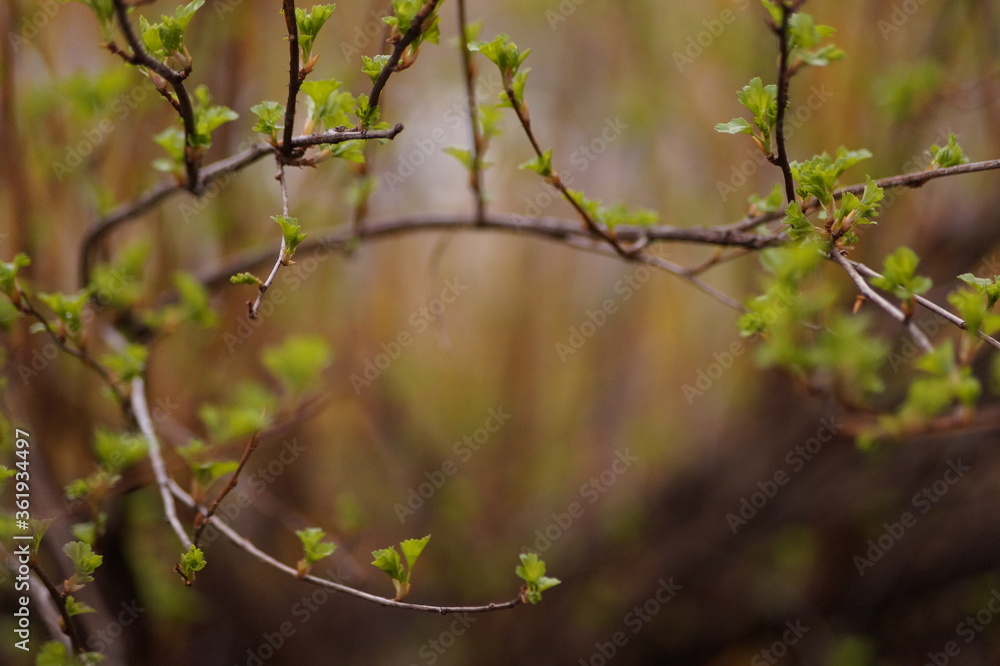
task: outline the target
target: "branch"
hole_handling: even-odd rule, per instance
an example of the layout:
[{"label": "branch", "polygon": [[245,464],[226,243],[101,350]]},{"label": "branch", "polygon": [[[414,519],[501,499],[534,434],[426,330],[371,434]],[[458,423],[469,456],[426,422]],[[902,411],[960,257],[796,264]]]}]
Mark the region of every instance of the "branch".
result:
[{"label": "branch", "polygon": [[291,144],[293,136],[297,94],[306,74],[299,66],[299,55],[298,32],[294,0],[283,0],[283,11],[288,34],[289,50],[289,86],[284,123],[283,141],[281,147],[281,154],[289,159],[293,157],[293,148]]},{"label": "branch", "polygon": [[[187,184],[186,188],[193,193],[199,194],[202,185],[199,180],[198,165],[198,157],[195,151],[191,149],[190,140],[196,133],[194,113],[190,97],[184,85],[184,81],[190,70],[190,66],[183,72],[174,70],[151,56],[145,49],[128,18],[125,0],[113,0],[116,15],[123,34],[131,50],[130,54],[123,51],[113,43],[108,44],[108,48],[131,64],[147,68],[170,84],[176,95],[176,109],[183,122],[185,137],[185,149],[184,158]],[[155,86],[159,91],[163,87],[153,80]]]},{"label": "branch", "polygon": [[[959,317],[949,312],[923,296],[918,295],[913,297],[915,302],[939,316],[945,319],[957,327],[963,330],[969,330],[966,322]],[[865,265],[859,262],[850,261],[851,265],[855,267],[859,272],[870,278],[882,278],[881,274]],[[995,348],[1000,349],[1000,341],[980,331],[976,332],[977,337]]]},{"label": "branch", "polygon": [[482,180],[482,152],[485,147],[483,137],[478,122],[478,107],[475,94],[475,66],[469,51],[466,31],[467,23],[465,0],[458,0],[458,15],[459,43],[466,90],[468,109],[468,114],[472,137],[472,161],[470,175],[470,186],[473,192],[477,222],[481,224],[485,214],[485,199]]},{"label": "branch", "polygon": [[82,654],[86,649],[76,624],[70,615],[66,606],[66,595],[56,587],[36,562],[33,560],[29,563],[29,567],[43,585],[58,610],[60,618],[60,627],[69,639],[72,651],[77,654]]},{"label": "branch", "polygon": [[782,3],[782,19],[781,24],[776,30],[780,43],[776,129],[776,140],[777,156],[772,162],[782,170],[787,204],[795,201],[794,183],[786,150],[784,130],[784,122],[786,109],[789,99],[789,89],[790,79],[792,74],[788,66],[789,51],[788,44],[788,27],[789,19],[795,10]]},{"label": "branch", "polygon": [[[84,239],[81,252],[81,287],[90,282],[91,256],[98,243],[117,227],[153,209],[170,197],[184,190],[184,186],[173,179],[167,179],[149,189],[136,200],[121,205],[93,224]],[[267,155],[275,152],[275,147],[266,143],[257,143],[237,154],[208,165],[201,170],[202,191],[208,185],[242,170]],[[303,147],[320,144],[334,144],[354,140],[393,139],[404,129],[402,124],[397,124],[394,128],[387,130],[331,130],[316,134],[295,137],[290,144],[296,147]]]},{"label": "branch", "polygon": [[[312,575],[305,575],[300,578],[296,569],[279,561],[261,550],[249,540],[238,533],[224,522],[213,516],[206,516],[205,521],[215,527],[234,544],[260,561],[297,579],[365,600],[379,605],[407,610],[435,613],[441,615],[455,613],[480,613],[513,608],[521,604],[520,596],[509,601],[476,606],[440,606],[408,603],[371,594],[354,588]],[[171,481],[170,490],[181,502],[198,511],[203,511],[179,485]]]},{"label": "branch", "polygon": [[428,0],[415,16],[412,24],[405,34],[397,41],[391,54],[373,85],[369,98],[370,105],[373,107],[378,105],[381,93],[390,76],[396,68],[404,51],[420,34],[423,28],[423,24],[434,11],[440,0]]},{"label": "branch", "polygon": [[145,395],[145,385],[142,377],[136,377],[132,382],[132,408],[141,431],[147,442],[151,464],[164,505],[165,516],[181,543],[185,548],[192,545],[192,541],[186,533],[178,518],[174,502],[169,487],[171,480],[167,473],[166,468],[152,422]]},{"label": "branch", "polygon": [[243,453],[236,469],[225,486],[220,492],[208,509],[204,512],[199,511],[196,515],[193,541],[196,549],[199,545],[200,537],[206,524],[206,520],[212,518],[221,502],[237,485],[239,476],[248,461],[250,456],[258,447],[261,437],[261,432],[257,431],[252,436]]},{"label": "branch", "polygon": [[851,261],[847,260],[840,249],[834,248],[829,256],[844,268],[861,293],[869,299],[874,302],[891,316],[905,326],[917,344],[927,353],[932,353],[934,349],[927,337],[903,311],[893,305],[870,286],[860,274]]}]

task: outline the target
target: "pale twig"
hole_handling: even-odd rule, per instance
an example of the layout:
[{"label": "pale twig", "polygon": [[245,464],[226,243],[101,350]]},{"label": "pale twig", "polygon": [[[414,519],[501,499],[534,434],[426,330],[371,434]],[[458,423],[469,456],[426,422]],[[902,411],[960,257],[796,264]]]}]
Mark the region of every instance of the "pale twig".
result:
[{"label": "pale twig", "polygon": [[[224,522],[214,516],[206,516],[205,521],[217,529],[235,545],[260,561],[295,578],[376,604],[394,608],[440,614],[461,613],[482,613],[513,608],[521,604],[520,596],[510,601],[474,606],[440,606],[408,603],[368,593],[333,581],[308,574],[300,577],[296,568],[283,563],[263,551]],[[170,483],[170,490],[181,502],[198,511],[203,511],[187,493],[176,483]]]},{"label": "pale twig", "polygon": [[921,349],[928,353],[933,352],[933,346],[925,335],[905,313],[891,303],[872,288],[849,260],[838,249],[834,248],[830,255],[832,259],[841,265],[855,284],[859,292],[873,302],[906,327],[910,334]]}]

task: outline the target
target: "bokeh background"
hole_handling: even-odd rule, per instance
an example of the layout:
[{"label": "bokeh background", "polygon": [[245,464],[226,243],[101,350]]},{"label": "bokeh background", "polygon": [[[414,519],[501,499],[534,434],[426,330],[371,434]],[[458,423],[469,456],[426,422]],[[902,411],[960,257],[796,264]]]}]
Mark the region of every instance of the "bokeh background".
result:
[{"label": "bokeh background", "polygon": [[[259,482],[240,484],[250,503],[230,518],[237,530],[286,563],[301,557],[293,529],[320,525],[340,547],[316,572],[389,597],[393,590],[368,553],[406,538],[434,535],[418,566],[410,601],[474,605],[515,597],[517,553],[535,547],[561,582],[539,605],[460,619],[386,609],[293,581],[218,538],[207,547],[208,566],[188,589],[170,569],[179,551],[144,463],[132,469],[109,503],[104,565],[81,597],[100,611],[81,620],[89,636],[101,636],[110,663],[159,664],[818,664],[827,666],[1000,663],[1000,462],[996,411],[989,397],[973,426],[863,453],[854,446],[849,415],[781,373],[759,369],[736,328],[738,313],[672,276],[522,235],[470,233],[403,235],[358,246],[349,256],[299,257],[299,281],[278,275],[285,299],[257,328],[245,329],[246,287],[214,285],[215,328],[183,327],[155,343],[150,358],[149,398],[165,410],[157,429],[169,450],[207,433],[199,409],[231,402],[245,381],[280,390],[260,362],[260,351],[294,335],[320,336],[334,356],[303,411],[275,404],[279,418],[246,468]],[[467,7],[487,40],[504,31],[530,52],[527,96],[535,131],[573,187],[597,199],[654,209],[663,223],[686,226],[732,223],[746,214],[748,194],[769,192],[778,170],[755,161],[749,139],[718,134],[712,127],[741,113],[734,92],[754,76],[773,82],[777,51],[759,3],[748,1],[470,0]],[[172,109],[142,87],[142,78],[101,48],[96,22],[84,5],[11,0],[0,9],[3,32],[0,255],[29,252],[32,283],[41,291],[79,289],[79,246],[95,216],[156,184],[154,135],[173,121]],[[988,1],[815,0],[804,8],[834,28],[846,60],[798,75],[792,85],[789,155],[803,160],[822,150],[869,148],[876,157],[848,173],[849,183],[922,169],[925,149],[954,132],[973,161],[1000,155],[1000,8]],[[471,211],[466,173],[445,146],[467,146],[454,0],[443,3],[441,46],[426,45],[415,66],[389,80],[382,117],[407,128],[394,142],[369,149],[370,172],[378,181],[368,218]],[[93,470],[93,430],[124,425],[94,377],[72,358],[56,357],[26,381],[17,371],[48,343],[19,321],[4,332],[7,418],[33,433],[34,511],[54,518],[44,564],[64,577],[68,561],[58,552],[78,509],[61,498],[64,484]],[[201,202],[182,195],[114,232],[102,250],[111,260],[141,240],[151,245],[140,286],[144,304],[164,299],[177,269],[208,275],[234,258],[277,245],[273,216],[281,205],[272,162],[263,159]],[[1000,274],[997,175],[984,172],[896,193],[854,256],[876,266],[898,244],[916,250],[941,302],[959,273]],[[242,117],[217,132],[209,161],[232,153],[254,140],[250,105],[285,98],[287,52],[278,2],[209,0],[188,29],[196,81]],[[370,89],[359,56],[377,52],[384,2],[342,2],[319,38],[316,78],[336,77],[355,94]],[[515,167],[532,153],[509,112],[488,154],[490,211],[573,217],[537,177]],[[346,189],[357,175],[343,162],[289,174],[292,213],[310,234],[351,223]],[[708,282],[741,301],[754,295],[761,274],[756,256],[746,256],[706,274]],[[856,562],[907,510],[917,518],[862,575]],[[368,387],[351,384],[404,331],[414,339]],[[572,355],[557,351],[610,298],[616,310]],[[712,249],[673,244],[657,250],[672,261],[696,266]],[[450,461],[455,471],[410,513],[398,510]],[[735,533],[727,517],[766,488],[776,491]],[[888,375],[883,407],[895,405],[912,375],[908,365]],[[421,314],[450,284],[463,288],[432,322]],[[482,102],[499,93],[492,65],[480,58]],[[90,153],[65,175],[53,167],[82,141]],[[846,277],[830,269],[847,308],[854,298]],[[481,436],[491,414],[510,415],[487,439]],[[876,317],[878,328],[901,349],[898,329]],[[128,604],[143,609],[124,627],[115,624]],[[171,13],[177,3],[159,0],[142,13]],[[5,638],[0,662],[23,663]],[[13,608],[8,579],[0,599]],[[914,502],[927,487],[935,502]],[[180,458],[167,453],[181,480]]]}]

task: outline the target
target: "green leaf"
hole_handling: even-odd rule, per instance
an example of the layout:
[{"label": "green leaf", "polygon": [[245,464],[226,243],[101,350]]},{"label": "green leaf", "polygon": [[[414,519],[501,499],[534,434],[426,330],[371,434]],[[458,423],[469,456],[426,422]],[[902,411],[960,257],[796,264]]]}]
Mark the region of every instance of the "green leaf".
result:
[{"label": "green leaf", "polygon": [[522,593],[522,599],[533,604],[539,603],[542,599],[542,592],[561,583],[559,579],[545,576],[546,568],[544,561],[540,560],[536,553],[523,553],[519,556],[521,563],[515,570],[516,575],[525,581],[525,588]]},{"label": "green leaf", "polygon": [[[530,53],[530,49],[521,52],[515,43],[511,42],[509,36],[505,34],[499,34],[492,42],[470,42],[468,46],[470,51],[481,53],[497,66],[500,71],[505,84],[511,84],[514,78],[524,61]],[[521,97],[516,98],[521,101]]]},{"label": "green leaf", "polygon": [[267,135],[272,144],[277,143],[278,134],[283,128],[283,123],[286,110],[285,106],[277,102],[271,101],[265,101],[251,107],[251,112],[256,115],[258,119],[257,123],[252,127],[253,131]]},{"label": "green leaf", "polygon": [[715,125],[715,131],[722,133],[726,133],[731,135],[739,133],[753,134],[753,129],[749,122],[745,119],[741,117],[737,117],[727,123],[719,123]]},{"label": "green leaf", "polygon": [[793,178],[798,184],[796,191],[803,199],[814,195],[825,207],[833,202],[833,193],[837,180],[844,171],[862,160],[871,158],[872,154],[866,149],[850,151],[841,146],[837,151],[835,160],[825,152],[804,163],[794,162],[790,163]]},{"label": "green leaf", "polygon": [[218,317],[212,309],[210,303],[207,289],[199,280],[189,273],[177,272],[174,275],[174,282],[178,292],[180,308],[183,317],[188,321],[204,326],[211,326],[217,324]]},{"label": "green leaf", "polygon": [[111,473],[116,474],[139,462],[147,456],[147,441],[140,433],[117,432],[102,428],[96,429],[94,448],[96,456],[105,470]]},{"label": "green leaf", "polygon": [[288,265],[297,247],[306,236],[308,234],[301,232],[300,222],[295,218],[278,215],[271,218],[278,223],[283,235],[284,248],[281,259],[283,265]]},{"label": "green leaf", "polygon": [[79,541],[66,543],[62,550],[72,561],[75,571],[73,582],[77,584],[69,586],[74,590],[78,589],[85,583],[93,581],[92,573],[103,563],[103,557],[94,553],[92,548],[89,544]]},{"label": "green leaf", "polygon": [[145,345],[130,343],[120,351],[100,356],[100,363],[106,367],[112,374],[114,380],[122,382],[141,377],[144,372],[149,350]]},{"label": "green leaf", "polygon": [[817,234],[818,230],[808,219],[802,211],[798,201],[788,204],[783,222],[787,225],[789,237],[793,240],[797,241]]},{"label": "green leaf", "polygon": [[167,152],[170,159],[158,159],[153,162],[154,169],[164,172],[182,174],[184,170],[185,144],[184,132],[179,127],[171,126],[154,136],[153,141]]},{"label": "green leaf", "polygon": [[20,269],[30,265],[31,261],[29,257],[23,253],[17,253],[10,262],[0,262],[0,289],[9,298],[14,299],[18,297],[15,295],[16,289],[16,281]]},{"label": "green leaf", "polygon": [[755,77],[750,83],[737,93],[738,101],[754,115],[754,124],[763,132],[764,136],[768,136],[776,121],[777,113],[777,86],[773,84],[764,86],[760,77]]},{"label": "green leaf", "polygon": [[778,212],[782,207],[784,203],[784,190],[781,183],[776,183],[766,198],[761,198],[756,193],[749,195],[748,200],[752,215]]},{"label": "green leaf", "polygon": [[71,653],[63,643],[55,640],[51,640],[44,643],[35,658],[35,666],[92,666],[100,663],[105,659],[103,654],[96,652]]},{"label": "green leaf", "polygon": [[263,286],[263,281],[250,273],[246,272],[241,272],[230,277],[230,282],[233,284],[245,284],[258,287]]},{"label": "green leaf", "polygon": [[195,573],[204,569],[207,563],[204,558],[203,551],[190,544],[188,551],[181,554],[180,561],[177,566],[177,570],[184,579],[186,585],[190,586],[195,581]]},{"label": "green leaf", "polygon": [[933,285],[929,278],[916,275],[916,268],[919,263],[919,259],[913,251],[906,247],[900,247],[886,258],[883,271],[883,278],[872,278],[871,284],[879,289],[890,291],[900,299],[906,300],[925,292]]},{"label": "green leaf", "polygon": [[796,59],[807,65],[818,66],[824,66],[835,60],[841,60],[844,56],[844,51],[832,45],[818,46],[821,41],[835,32],[833,27],[822,25],[816,25],[811,15],[799,12],[792,15],[789,19],[789,33],[788,37],[791,48],[791,55],[794,68]]},{"label": "green leaf", "polygon": [[336,7],[335,3],[326,5],[314,5],[308,15],[303,8],[296,8],[295,13],[298,35],[298,41],[304,60],[309,61],[316,37],[325,23],[332,15]]},{"label": "green leaf", "polygon": [[931,162],[928,168],[932,169],[945,168],[962,164],[968,163],[969,159],[965,155],[963,150],[958,143],[954,134],[949,134],[947,144],[942,147],[935,144],[931,146],[927,153],[931,157]]},{"label": "green leaf", "polygon": [[995,276],[992,278],[978,278],[970,273],[966,273],[958,276],[958,278],[986,296],[987,300],[987,310],[992,310],[1000,298],[1000,276]]},{"label": "green leaf", "polygon": [[304,558],[297,563],[297,568],[299,579],[307,574],[314,563],[332,554],[336,548],[335,544],[323,541],[325,534],[321,528],[311,527],[294,532],[303,546]]},{"label": "green leaf", "polygon": [[372,552],[373,560],[372,564],[376,567],[384,572],[392,579],[399,582],[405,582],[406,576],[399,553],[393,546],[388,548],[377,550]]},{"label": "green leaf", "polygon": [[76,601],[72,595],[67,595],[65,599],[67,614],[72,616],[89,613],[96,613],[96,610],[85,603]]},{"label": "green leaf", "polygon": [[231,388],[232,403],[225,406],[206,404],[199,409],[198,415],[205,425],[213,441],[224,442],[244,438],[266,427],[270,420],[267,414],[272,413],[275,401],[274,396],[264,388],[256,384],[239,384],[233,391]]},{"label": "green leaf", "polygon": [[407,568],[411,573],[417,560],[429,541],[431,535],[428,535],[420,539],[410,539],[402,541],[400,544],[403,555],[407,563]]},{"label": "green leaf", "polygon": [[552,149],[548,149],[543,154],[521,164],[519,168],[533,171],[545,178],[551,178],[553,174],[552,161]]},{"label": "green leaf", "polygon": [[381,54],[374,57],[363,55],[363,65],[362,72],[370,77],[373,85],[377,79],[390,56],[387,54]]},{"label": "green leaf", "polygon": [[86,288],[70,296],[60,293],[49,293],[39,294],[38,298],[52,311],[73,337],[78,336],[82,329],[83,310],[90,298],[90,290]]},{"label": "green leaf", "polygon": [[318,336],[295,336],[287,339],[283,344],[266,348],[262,353],[261,360],[264,366],[279,379],[289,394],[295,396],[300,395],[316,383],[321,372],[330,365],[331,355],[328,344],[325,339]]}]

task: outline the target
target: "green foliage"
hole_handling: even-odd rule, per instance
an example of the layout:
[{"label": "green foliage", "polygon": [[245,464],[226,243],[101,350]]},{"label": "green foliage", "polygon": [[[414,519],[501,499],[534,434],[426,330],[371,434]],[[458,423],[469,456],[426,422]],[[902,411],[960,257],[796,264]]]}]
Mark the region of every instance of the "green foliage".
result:
[{"label": "green foliage", "polygon": [[927,152],[931,159],[929,169],[945,168],[962,164],[968,163],[969,159],[965,155],[963,150],[958,143],[954,134],[949,134],[947,143],[944,147],[933,144]]},{"label": "green foliage", "polygon": [[[509,90],[517,104],[524,105],[524,89],[529,69],[521,70],[521,65],[530,53],[531,49],[521,52],[515,43],[511,42],[509,36],[505,34],[500,34],[491,42],[476,41],[468,43],[468,49],[473,52],[480,52],[498,67],[501,75],[505,90]],[[511,100],[507,99],[502,103],[510,104]]]},{"label": "green foliage", "polygon": [[202,550],[191,544],[187,552],[181,554],[180,561],[176,568],[177,571],[184,580],[186,585],[190,586],[194,582],[196,572],[201,571],[207,564]]},{"label": "green foliage", "polygon": [[161,158],[154,160],[152,164],[153,168],[159,171],[168,173],[183,174],[184,170],[185,144],[184,132],[177,126],[169,126],[153,137],[153,141],[167,152],[169,159]]},{"label": "green foliage", "polygon": [[58,321],[57,333],[62,337],[68,337],[75,342],[79,342],[79,335],[82,331],[83,319],[83,310],[89,301],[90,295],[90,290],[86,288],[71,296],[60,293],[51,293],[39,294],[38,298],[54,313]]},{"label": "green foliage", "polygon": [[373,57],[362,55],[363,63],[362,72],[370,77],[373,84],[381,73],[383,68],[389,59],[389,54],[380,54]]},{"label": "green foliage", "polygon": [[536,553],[523,553],[519,556],[521,563],[515,569],[515,574],[526,582],[521,593],[522,601],[537,605],[542,599],[542,592],[559,584],[561,580],[545,576],[546,568],[544,561],[540,559]]},{"label": "green foliage", "polygon": [[519,168],[533,171],[544,178],[549,179],[553,177],[552,156],[552,149],[548,149],[542,154],[519,165]]},{"label": "green foliage", "polygon": [[263,281],[252,274],[247,272],[241,272],[230,277],[230,282],[233,284],[245,284],[257,287],[263,286]]},{"label": "green foliage", "polygon": [[750,134],[758,148],[766,155],[771,153],[771,137],[775,127],[777,115],[777,94],[778,90],[775,84],[764,86],[759,76],[755,78],[737,94],[739,102],[750,111],[753,116],[753,125],[743,118],[735,118],[727,123],[720,123],[715,126],[716,131],[723,133],[734,134],[743,133]]},{"label": "green foliage", "polygon": [[185,5],[177,6],[174,17],[162,16],[160,22],[152,24],[144,17],[140,16],[140,30],[145,49],[156,59],[163,61],[171,57],[179,58],[179,69],[186,69],[190,65],[190,61],[187,50],[184,45],[184,33],[187,26],[196,11],[203,5],[205,0],[195,0]]},{"label": "green foliage", "polygon": [[379,123],[381,113],[377,105],[371,106],[369,96],[365,94],[359,94],[356,100],[353,113],[358,118],[363,129],[384,129],[389,127],[387,123]]},{"label": "green foliage", "polygon": [[1000,298],[1000,276],[995,276],[992,278],[978,278],[969,272],[958,276],[958,278],[972,287],[986,298],[986,310],[992,310]]},{"label": "green foliage", "polygon": [[179,303],[177,310],[180,319],[204,326],[212,326],[216,324],[218,319],[209,302],[208,292],[204,284],[191,274],[177,271],[174,275],[174,283],[178,291]]},{"label": "green foliage", "polygon": [[281,229],[283,238],[283,250],[281,258],[281,263],[286,266],[291,263],[291,259],[297,247],[307,234],[301,232],[300,224],[296,218],[278,215],[271,218],[278,224]]},{"label": "green foliage", "polygon": [[891,292],[898,298],[902,300],[908,300],[927,291],[932,285],[931,280],[927,277],[915,275],[919,260],[916,254],[910,249],[906,247],[900,247],[885,259],[882,278],[872,278],[871,284],[880,289]]},{"label": "green foliage", "polygon": [[310,60],[315,40],[320,30],[333,13],[336,7],[335,3],[326,5],[314,5],[308,15],[303,8],[295,8],[295,17],[298,35],[298,42],[305,62]]},{"label": "green foliage", "polygon": [[958,277],[970,286],[951,292],[948,296],[948,300],[966,324],[965,333],[974,339],[979,331],[991,335],[1000,329],[1000,316],[991,312],[1000,296],[1000,283],[996,277],[991,280],[987,279],[976,278],[969,273]]},{"label": "green foliage", "polygon": [[931,59],[906,64],[892,70],[877,79],[873,87],[879,103],[893,119],[904,120],[915,117],[928,104],[933,101],[945,79],[945,70],[939,62]]},{"label": "green foliage", "polygon": [[[384,572],[392,579],[396,591],[395,600],[403,600],[409,594],[411,587],[411,576],[414,565],[430,539],[430,534],[421,539],[409,539],[399,543],[404,557],[402,558],[394,546],[372,552],[373,560],[372,564]],[[402,565],[405,558],[406,566]]]},{"label": "green foliage", "polygon": [[[830,229],[836,237],[850,232],[855,226],[875,224],[874,217],[878,215],[879,203],[884,197],[884,191],[871,178],[867,177],[865,189],[860,199],[852,193],[846,191],[841,198],[833,219]],[[855,241],[857,236],[852,236],[848,241]]]},{"label": "green foliage", "polygon": [[17,283],[17,279],[20,269],[30,265],[31,261],[29,257],[23,253],[17,253],[10,262],[0,262],[0,290],[17,306],[20,301],[20,293]]},{"label": "green foliage", "polygon": [[264,429],[270,421],[266,414],[269,406],[274,404],[274,396],[258,384],[244,383],[236,386],[232,393],[232,402],[228,406],[204,405],[199,409],[199,417],[205,425],[212,439],[218,442],[226,442],[247,437],[257,431]]},{"label": "green foliage", "polygon": [[332,543],[323,541],[326,535],[322,529],[315,527],[303,529],[295,532],[303,547],[304,557],[297,562],[297,570],[299,579],[308,574],[313,564],[322,559],[331,555],[336,550],[336,545]]},{"label": "green foliage", "polygon": [[100,363],[111,372],[113,380],[121,382],[129,381],[141,376],[144,371],[149,352],[148,346],[130,343],[120,351],[103,355],[100,359]]},{"label": "green foliage", "polygon": [[111,473],[117,473],[144,459],[147,454],[147,441],[140,433],[117,432],[101,428],[96,431],[94,447],[95,453],[102,467]]},{"label": "green foliage", "polygon": [[129,243],[117,254],[113,262],[99,264],[93,268],[90,286],[91,293],[102,303],[120,309],[126,309],[138,302],[141,295],[141,279],[152,248],[150,242]]},{"label": "green foliage", "polygon": [[754,193],[748,196],[748,201],[750,208],[750,215],[756,215],[779,212],[784,204],[784,191],[780,183],[776,183],[766,198],[762,198]]},{"label": "green foliage", "polygon": [[78,654],[71,653],[63,643],[56,640],[51,640],[44,643],[36,656],[35,666],[91,666],[101,663],[105,656],[97,652],[86,652]]},{"label": "green foliage", "polygon": [[72,616],[89,613],[96,613],[96,610],[85,603],[76,601],[72,595],[68,595],[65,599],[66,607],[68,614]]},{"label": "green foliage", "polygon": [[820,42],[836,31],[833,27],[822,25],[816,25],[811,15],[802,13],[795,13],[789,19],[789,32],[788,37],[790,48],[790,67],[793,71],[802,64],[816,66],[824,66],[835,60],[841,60],[844,56],[844,51],[830,44],[821,46]]},{"label": "green foliage", "polygon": [[568,190],[569,194],[577,203],[596,223],[609,229],[620,225],[649,227],[655,225],[658,221],[658,214],[654,211],[642,208],[630,209],[618,202],[609,207],[605,206],[599,202],[587,198],[582,191],[574,190]]},{"label": "green foliage", "polygon": [[[396,41],[410,30],[420,10],[424,4],[424,0],[392,0],[392,6],[393,16],[382,18],[384,22],[393,28],[391,40]],[[410,46],[409,50],[414,54],[424,40],[433,43],[439,43],[439,18],[436,7],[434,13],[425,19],[421,28],[421,32]]]},{"label": "green foliage", "polygon": [[220,461],[212,459],[215,451],[200,440],[194,439],[183,446],[177,448],[177,452],[187,463],[192,473],[191,494],[198,502],[203,501],[208,490],[217,480],[234,472],[238,469],[239,463],[235,460],[226,460]]},{"label": "green foliage", "polygon": [[69,591],[76,591],[82,588],[85,584],[94,580],[92,574],[103,562],[103,556],[95,554],[90,544],[78,541],[66,543],[62,550],[72,561],[75,573],[66,582],[65,588]]},{"label": "green foliage", "polygon": [[264,101],[253,106],[250,110],[258,119],[253,127],[253,131],[267,135],[269,142],[273,145],[277,144],[279,131],[283,129],[283,123],[286,110],[285,105],[272,101]]},{"label": "green foliage", "polygon": [[195,90],[193,96],[193,108],[195,123],[195,132],[188,140],[189,145],[197,149],[208,149],[211,145],[211,136],[215,129],[228,122],[236,120],[239,116],[236,112],[225,106],[212,105],[210,93],[205,85],[199,85]]},{"label": "green foliage", "polygon": [[293,396],[298,396],[315,384],[319,378],[320,373],[329,365],[331,357],[329,346],[323,338],[316,336],[295,336],[287,339],[283,344],[267,348],[262,352],[261,359],[264,366],[279,379],[287,392]]},{"label": "green foliage", "polygon": [[844,171],[861,161],[871,158],[872,154],[866,149],[850,151],[843,147],[837,149],[835,160],[831,158],[828,153],[824,152],[803,163],[795,162],[790,163],[792,175],[797,184],[796,193],[805,199],[813,195],[823,206],[827,206],[833,202],[833,194],[837,181]]}]

